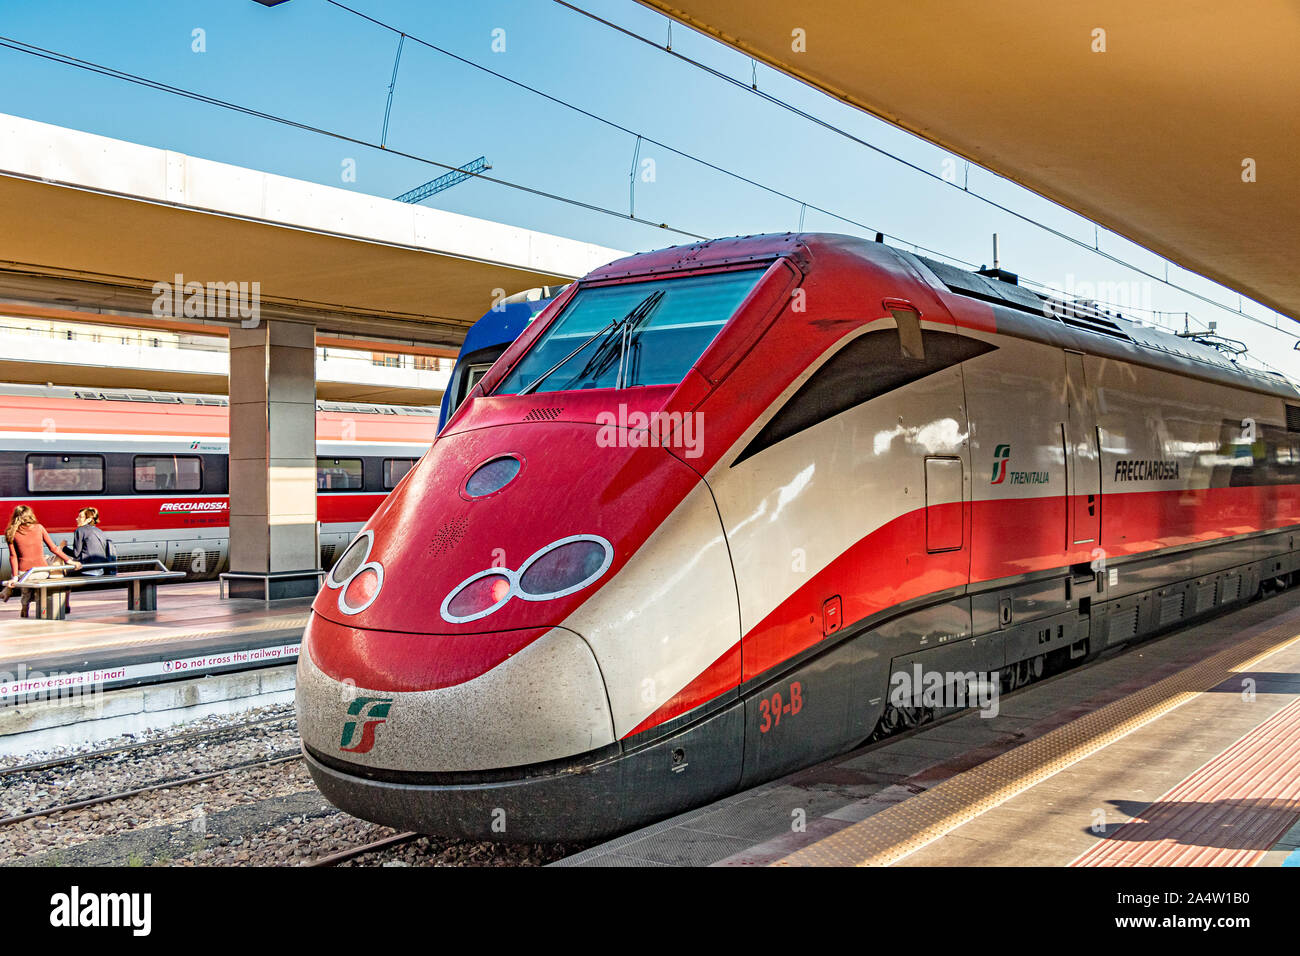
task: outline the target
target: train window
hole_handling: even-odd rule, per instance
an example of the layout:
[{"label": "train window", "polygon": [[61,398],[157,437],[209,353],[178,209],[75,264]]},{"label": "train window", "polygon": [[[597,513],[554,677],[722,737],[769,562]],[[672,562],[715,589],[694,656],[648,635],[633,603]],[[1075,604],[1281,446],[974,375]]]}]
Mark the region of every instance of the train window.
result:
[{"label": "train window", "polygon": [[317,458],[317,491],[337,491],[360,490],[363,486],[362,462],[360,458]]},{"label": "train window", "polygon": [[164,456],[135,456],[134,461],[134,490],[138,493],[162,491],[181,491],[198,492],[202,485],[202,460],[196,456]]},{"label": "train window", "polygon": [[412,468],[416,464],[416,459],[390,459],[383,459],[383,478],[385,490],[392,490]]},{"label": "train window", "polygon": [[98,455],[68,455],[34,454],[26,457],[27,483],[28,493],[37,494],[76,493],[98,493],[104,491],[104,458]]},{"label": "train window", "polygon": [[852,341],[833,356],[804,383],[734,461],[733,466],[771,446],[834,416],[908,384],[996,348],[977,339],[950,333],[923,331],[923,357],[909,356],[897,328],[867,333]]},{"label": "train window", "polygon": [[[492,367],[492,362],[469,364],[464,377],[464,384],[457,397],[457,407]],[[498,355],[504,352],[504,348],[498,350]]]},{"label": "train window", "polygon": [[495,394],[678,384],[764,274],[763,268],[687,277],[678,277],[580,289],[559,316],[497,387]]},{"label": "train window", "polygon": [[470,393],[505,350],[509,343],[482,348],[461,355],[454,366],[443,402],[449,416],[461,406]]}]

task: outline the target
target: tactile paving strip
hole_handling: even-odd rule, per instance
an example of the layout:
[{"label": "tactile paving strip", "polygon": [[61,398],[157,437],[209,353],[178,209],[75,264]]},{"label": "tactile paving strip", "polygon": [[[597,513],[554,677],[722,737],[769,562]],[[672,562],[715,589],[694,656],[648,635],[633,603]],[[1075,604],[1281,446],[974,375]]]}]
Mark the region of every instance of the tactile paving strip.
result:
[{"label": "tactile paving strip", "polygon": [[1188,777],[1125,824],[1075,859],[1070,866],[1249,866],[1259,861],[1300,815],[1300,702],[1296,699]]},{"label": "tactile paving strip", "polygon": [[773,866],[864,866],[893,864],[955,829],[1069,767],[1223,682],[1235,672],[1248,670],[1268,656],[1300,640],[1292,614],[1284,622],[1131,695],[1081,717],[917,795],[776,861]]}]

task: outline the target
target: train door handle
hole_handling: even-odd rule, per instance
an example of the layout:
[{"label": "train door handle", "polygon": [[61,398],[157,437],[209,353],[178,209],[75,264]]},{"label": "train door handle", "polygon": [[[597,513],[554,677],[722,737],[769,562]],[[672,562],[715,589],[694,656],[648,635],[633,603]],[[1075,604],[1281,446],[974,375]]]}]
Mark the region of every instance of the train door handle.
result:
[{"label": "train door handle", "polygon": [[1095,516],[1095,500],[1096,496],[1091,494],[1088,497],[1088,513],[1090,517]]}]

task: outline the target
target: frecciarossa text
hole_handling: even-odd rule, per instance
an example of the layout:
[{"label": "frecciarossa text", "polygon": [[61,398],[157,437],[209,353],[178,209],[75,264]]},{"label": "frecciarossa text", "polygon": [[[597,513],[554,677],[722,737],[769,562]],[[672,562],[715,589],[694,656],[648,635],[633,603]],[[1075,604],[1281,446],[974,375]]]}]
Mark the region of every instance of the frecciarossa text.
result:
[{"label": "frecciarossa text", "polygon": [[1179,463],[1174,460],[1117,460],[1114,481],[1148,481],[1177,480],[1179,476]]}]

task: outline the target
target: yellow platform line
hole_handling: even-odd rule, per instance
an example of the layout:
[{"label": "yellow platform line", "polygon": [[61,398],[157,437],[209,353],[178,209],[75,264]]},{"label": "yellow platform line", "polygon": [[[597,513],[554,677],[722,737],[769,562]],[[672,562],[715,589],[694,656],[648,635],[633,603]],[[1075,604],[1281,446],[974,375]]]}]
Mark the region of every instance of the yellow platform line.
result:
[{"label": "yellow platform line", "polygon": [[1219,652],[1156,683],[1068,723],[852,825],[773,862],[778,866],[873,866],[890,865],[1164,715],[1239,672],[1251,670],[1258,662],[1300,640],[1294,621],[1287,621],[1235,646]]}]

